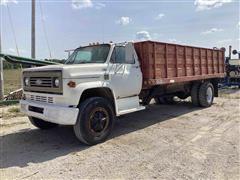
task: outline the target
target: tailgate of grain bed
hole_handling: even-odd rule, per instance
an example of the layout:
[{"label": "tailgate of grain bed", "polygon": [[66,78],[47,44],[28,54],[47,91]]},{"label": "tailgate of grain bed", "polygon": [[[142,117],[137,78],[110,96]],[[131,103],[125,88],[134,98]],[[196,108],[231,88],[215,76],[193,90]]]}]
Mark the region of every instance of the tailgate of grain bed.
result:
[{"label": "tailgate of grain bed", "polygon": [[224,77],[225,73],[224,58],[224,50],[202,48],[198,47],[194,47],[181,45],[158,42],[147,41],[140,42],[134,43],[135,49],[138,55],[141,64],[141,68],[143,75],[143,85],[144,87],[162,84],[166,84],[182,82],[198,80],[213,78],[220,78]]}]

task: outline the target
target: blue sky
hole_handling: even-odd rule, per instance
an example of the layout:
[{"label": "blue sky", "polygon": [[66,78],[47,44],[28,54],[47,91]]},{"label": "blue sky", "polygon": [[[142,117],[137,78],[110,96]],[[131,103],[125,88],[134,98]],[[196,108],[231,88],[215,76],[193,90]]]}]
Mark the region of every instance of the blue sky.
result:
[{"label": "blue sky", "polygon": [[[192,45],[212,48],[213,47],[226,47],[230,44],[236,49],[240,49],[239,33],[240,29],[239,1],[229,0],[187,0],[183,1],[179,0],[154,0],[150,1],[142,0],[129,1],[119,0],[114,1],[80,0],[67,0],[63,1],[49,0],[51,1],[41,0],[41,3],[37,0],[36,7],[36,55],[38,59],[49,58],[49,53],[43,28],[43,24],[45,24],[51,52],[53,57],[62,59],[67,57],[66,49],[72,49],[90,42],[111,42],[136,41],[149,39],[158,41]],[[30,57],[31,35],[31,1],[19,0],[1,0],[1,22],[2,44],[2,51],[9,54],[16,54],[15,44],[7,9],[8,5],[12,19],[15,31],[18,48],[21,56]],[[42,6],[43,14],[41,14],[40,5]]]}]

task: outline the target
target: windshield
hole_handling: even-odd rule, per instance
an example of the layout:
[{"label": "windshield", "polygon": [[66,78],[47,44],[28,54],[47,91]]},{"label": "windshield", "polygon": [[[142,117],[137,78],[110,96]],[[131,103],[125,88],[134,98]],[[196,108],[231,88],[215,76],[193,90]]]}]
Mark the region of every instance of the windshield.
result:
[{"label": "windshield", "polygon": [[75,50],[68,59],[65,64],[74,64],[91,63],[104,63],[106,60],[110,49],[110,45],[106,44],[102,45],[97,45],[91,46],[81,47]]}]

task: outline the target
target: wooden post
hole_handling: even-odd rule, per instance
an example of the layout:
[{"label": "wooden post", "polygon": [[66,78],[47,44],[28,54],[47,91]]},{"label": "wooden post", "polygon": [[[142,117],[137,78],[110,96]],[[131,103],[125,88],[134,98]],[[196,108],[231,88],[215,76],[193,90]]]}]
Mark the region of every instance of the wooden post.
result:
[{"label": "wooden post", "polygon": [[214,65],[214,57],[213,59],[214,54],[214,50],[213,49],[211,54],[212,56],[212,66],[213,70],[212,68],[212,74],[216,73],[215,72]]},{"label": "wooden post", "polygon": [[178,47],[176,44],[175,49],[175,51],[176,55],[175,53],[176,61],[176,77],[179,77],[179,73],[178,68],[179,67],[178,64]]},{"label": "wooden post", "polygon": [[208,70],[209,66],[208,55],[207,49],[206,52],[206,70],[208,75],[209,73],[209,68]]},{"label": "wooden post", "polygon": [[185,45],[184,47],[184,59],[185,63],[184,61],[185,65],[184,63],[185,69],[185,76],[188,76],[187,69],[187,50]]},{"label": "wooden post", "polygon": [[200,75],[203,75],[202,70],[202,62],[201,49],[199,47],[199,57],[200,63],[199,61],[200,67]]},{"label": "wooden post", "polygon": [[192,49],[192,59],[193,65],[192,63],[193,69],[193,74],[191,75],[196,75],[196,71],[195,62],[194,49],[193,47]]},{"label": "wooden post", "polygon": [[166,78],[168,78],[168,57],[167,59],[168,55],[168,51],[167,44],[165,46],[165,62],[166,74]]},{"label": "wooden post", "polygon": [[36,58],[35,49],[35,42],[36,44],[35,39],[35,0],[32,0],[32,14],[31,21],[32,19],[31,26],[31,55],[32,59],[35,59]]},{"label": "wooden post", "polygon": [[153,52],[154,66],[154,79],[160,78],[157,76],[157,71],[156,68],[157,70],[157,66],[156,62],[157,64],[156,59],[156,44],[157,43],[153,42]]}]

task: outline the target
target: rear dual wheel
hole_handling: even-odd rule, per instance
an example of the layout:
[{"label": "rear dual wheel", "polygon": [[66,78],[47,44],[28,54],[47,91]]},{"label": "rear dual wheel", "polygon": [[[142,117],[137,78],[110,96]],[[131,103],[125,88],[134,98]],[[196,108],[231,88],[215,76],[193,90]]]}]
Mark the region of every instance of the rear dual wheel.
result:
[{"label": "rear dual wheel", "polygon": [[193,105],[195,106],[199,106],[199,100],[198,96],[199,94],[199,90],[201,83],[197,83],[199,82],[195,83],[194,83],[191,89],[191,100]]},{"label": "rear dual wheel", "polygon": [[205,82],[202,84],[201,85],[199,89],[199,102],[200,106],[205,107],[210,107],[212,105],[214,97],[214,88],[212,84],[213,83]]},{"label": "rear dual wheel", "polygon": [[203,82],[205,83],[197,83],[193,84],[191,91],[191,95],[192,103],[196,106],[206,107],[210,107],[212,105],[214,97],[214,88],[212,84],[213,83],[207,82]]}]

